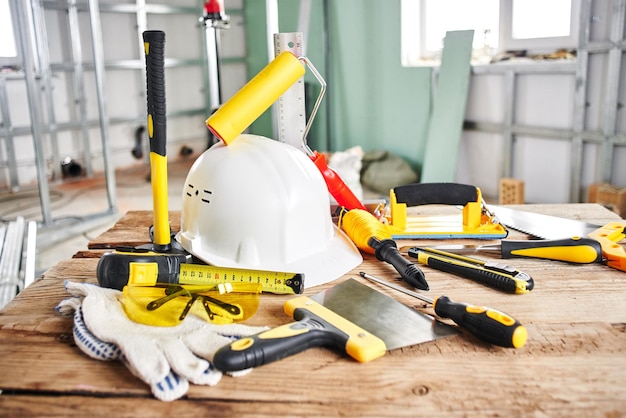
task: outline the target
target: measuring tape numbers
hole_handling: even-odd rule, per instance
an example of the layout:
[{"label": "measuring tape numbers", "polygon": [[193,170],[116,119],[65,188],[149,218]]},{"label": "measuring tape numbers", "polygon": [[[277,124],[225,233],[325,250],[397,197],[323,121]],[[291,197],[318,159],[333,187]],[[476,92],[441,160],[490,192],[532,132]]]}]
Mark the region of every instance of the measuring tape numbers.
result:
[{"label": "measuring tape numbers", "polygon": [[116,251],[107,253],[100,258],[96,271],[96,275],[100,286],[120,290],[128,284],[133,285],[153,285],[157,283],[188,284],[208,284],[241,283],[260,284],[263,292],[282,294],[301,294],[304,289],[304,274],[300,273],[283,272],[212,266],[211,265],[187,263],[185,255],[165,254],[150,251],[146,252],[128,252]]},{"label": "measuring tape numbers", "polygon": [[[277,108],[278,140],[303,150],[303,137],[306,125],[305,87],[304,82],[304,76],[297,80],[278,100]],[[274,51],[276,57],[287,50],[299,58],[304,55],[303,36],[302,32],[292,32],[288,33],[278,33],[274,34]]]},{"label": "measuring tape numbers", "polygon": [[304,275],[299,273],[292,273],[219,267],[206,265],[192,264],[180,264],[179,283],[184,284],[209,284],[232,283],[247,283],[260,284],[263,292],[267,292],[281,294],[301,294],[304,288]]}]

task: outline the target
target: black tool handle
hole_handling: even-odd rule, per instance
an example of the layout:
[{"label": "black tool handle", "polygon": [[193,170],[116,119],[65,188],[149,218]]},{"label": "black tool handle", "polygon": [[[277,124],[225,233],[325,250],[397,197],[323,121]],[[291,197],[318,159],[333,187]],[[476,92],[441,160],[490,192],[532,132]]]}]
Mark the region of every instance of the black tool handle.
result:
[{"label": "black tool handle", "polygon": [[242,338],[218,350],[214,355],[213,364],[220,371],[239,371],[267,364],[296,354],[313,347],[327,346],[345,350],[345,346],[348,340],[349,336],[319,316],[305,309],[296,309],[293,317],[299,321],[280,326],[249,337]]},{"label": "black tool handle", "polygon": [[170,230],[168,208],[166,140],[166,109],[165,102],[164,57],[165,35],[163,31],[145,31],[143,34],[146,63],[148,130],[150,141],[150,157],[152,192],[153,196],[154,228],[153,248],[157,251],[166,253],[171,251],[172,245]]},{"label": "black tool handle", "polygon": [[378,260],[387,262],[392,265],[406,282],[413,287],[423,290],[428,290],[429,288],[428,284],[422,271],[410,261],[404,258],[397,249],[397,244],[391,239],[386,239],[380,240],[375,237],[371,237],[368,241],[368,245],[375,250],[375,255]]},{"label": "black tool handle", "polygon": [[143,34],[146,64],[146,86],[148,121],[148,131],[150,139],[150,151],[162,156],[166,156],[166,119],[164,59],[165,35],[164,31],[145,31]]},{"label": "black tool handle", "polygon": [[521,323],[509,315],[493,309],[485,307],[470,305],[453,301],[446,296],[441,296],[434,301],[434,309],[436,314],[443,318],[449,318],[462,328],[467,330],[477,337],[488,343],[504,347],[515,348],[519,348],[523,346],[527,339],[527,330]]},{"label": "black tool handle", "polygon": [[509,293],[516,293],[517,287],[517,283],[513,278],[494,272],[477,267],[471,267],[450,262],[440,259],[435,256],[429,256],[427,263],[428,265],[438,270],[455,274],[478,282],[503,291]]},{"label": "black tool handle", "polygon": [[[529,291],[534,287],[534,283],[528,275],[522,273],[523,279],[515,278],[513,274],[521,274],[514,269],[508,266],[493,264],[490,269],[483,267],[489,265],[485,263],[470,263],[463,261],[463,257],[455,256],[453,253],[448,256],[430,252],[425,249],[414,247],[408,251],[408,255],[415,258],[422,264],[427,265],[438,270],[455,274],[462,277],[471,279],[483,284],[490,286],[508,293],[525,293]],[[437,253],[444,253],[442,250]]]},{"label": "black tool handle", "polygon": [[478,198],[478,192],[475,186],[456,183],[415,183],[396,187],[393,189],[398,203],[404,203],[409,207],[413,206],[433,204],[456,205],[461,205],[463,206],[469,202],[475,202]]},{"label": "black tool handle", "polygon": [[116,251],[103,254],[103,256],[99,259],[96,270],[96,274],[98,282],[101,287],[110,288],[120,290],[127,285],[130,275],[130,263],[156,263],[158,267],[158,282],[175,284],[179,282],[180,265],[187,262],[187,257],[182,254],[156,254],[152,252],[129,252],[125,253]]}]

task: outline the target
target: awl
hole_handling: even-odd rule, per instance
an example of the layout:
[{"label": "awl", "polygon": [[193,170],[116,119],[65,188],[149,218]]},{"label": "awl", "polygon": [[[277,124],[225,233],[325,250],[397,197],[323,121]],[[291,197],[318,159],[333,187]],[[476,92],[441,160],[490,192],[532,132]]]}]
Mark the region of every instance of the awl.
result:
[{"label": "awl", "polygon": [[500,244],[470,245],[444,245],[432,246],[431,248],[457,254],[472,254],[478,252],[485,252],[495,254],[504,259],[518,257],[536,258],[585,264],[585,263],[602,262],[602,249],[599,242],[590,238],[576,237],[548,240],[502,240]]},{"label": "awl", "polygon": [[252,336],[243,338],[221,348],[216,352],[213,362],[216,368],[222,371],[237,371],[259,366],[299,353],[309,348],[324,346],[334,348],[346,353],[359,362],[366,362],[381,357],[389,350],[421,343],[456,334],[458,332],[454,327],[441,323],[430,316],[414,310],[388,296],[350,278],[342,283],[310,297],[303,296],[287,301],[284,306],[285,312],[297,321],[289,323]]}]

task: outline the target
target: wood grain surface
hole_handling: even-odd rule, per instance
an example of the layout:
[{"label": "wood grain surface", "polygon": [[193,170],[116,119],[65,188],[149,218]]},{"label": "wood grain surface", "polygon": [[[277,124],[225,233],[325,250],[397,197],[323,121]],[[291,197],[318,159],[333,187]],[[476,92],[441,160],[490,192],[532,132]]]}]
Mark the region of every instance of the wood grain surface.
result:
[{"label": "wood grain surface", "polygon": [[[532,275],[536,288],[523,296],[506,294],[462,278],[421,266],[430,285],[429,297],[448,296],[454,300],[497,308],[519,319],[528,329],[528,342],[520,349],[508,349],[487,345],[464,331],[454,336],[388,352],[385,356],[369,363],[359,363],[342,353],[319,347],[256,369],[244,377],[225,376],[215,387],[191,385],[187,397],[167,404],[153,398],[147,386],[118,362],[101,362],[88,358],[75,346],[72,336],[72,319],[55,312],[56,304],[69,296],[63,288],[64,280],[96,282],[95,271],[99,256],[106,250],[121,245],[149,243],[147,229],[152,221],[152,212],[130,212],[75,257],[55,265],[0,312],[0,415],[5,416],[321,416],[594,416],[617,417],[626,415],[626,273],[598,264],[579,265],[535,259],[509,259],[504,262]],[[599,223],[619,220],[618,216],[598,204],[569,205],[523,205],[521,209]],[[283,304],[291,296],[263,294],[258,311],[249,324],[275,326],[293,321],[283,313]],[[360,270],[393,281],[397,275],[392,267],[366,254],[364,263],[333,283],[305,290],[310,295],[349,278],[357,278]],[[419,300],[366,281],[371,286],[420,311],[432,314],[432,309]],[[450,243],[450,241],[399,241],[399,246]],[[179,214],[171,213],[172,229],[179,228]],[[509,238],[522,239],[527,236],[511,230]],[[476,258],[491,259],[482,253]]]}]

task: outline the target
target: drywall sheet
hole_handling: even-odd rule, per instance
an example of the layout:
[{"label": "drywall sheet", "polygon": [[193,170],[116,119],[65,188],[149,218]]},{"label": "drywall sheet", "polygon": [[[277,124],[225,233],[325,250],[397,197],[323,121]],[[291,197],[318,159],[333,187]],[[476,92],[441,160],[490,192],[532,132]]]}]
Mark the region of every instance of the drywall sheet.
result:
[{"label": "drywall sheet", "polygon": [[429,123],[422,170],[419,182],[454,182],[460,141],[464,118],[471,72],[471,57],[473,36],[474,30],[450,31],[446,33],[437,83],[436,92],[433,101],[433,107]]}]

